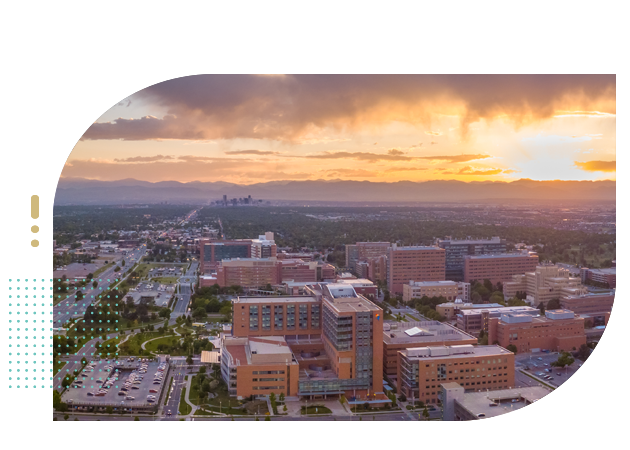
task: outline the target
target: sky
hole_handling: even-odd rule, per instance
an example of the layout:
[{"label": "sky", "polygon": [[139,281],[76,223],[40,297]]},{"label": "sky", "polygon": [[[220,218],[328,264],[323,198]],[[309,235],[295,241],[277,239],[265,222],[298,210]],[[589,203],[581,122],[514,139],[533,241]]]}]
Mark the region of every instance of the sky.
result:
[{"label": "sky", "polygon": [[151,86],[117,102],[90,126],[79,140],[66,163],[61,176],[103,180],[136,179],[148,181],[219,181],[246,184],[284,180],[361,180],[385,182],[449,179],[464,181],[511,181],[524,178],[539,180],[616,180],[616,80],[614,75],[199,75],[170,80]]}]

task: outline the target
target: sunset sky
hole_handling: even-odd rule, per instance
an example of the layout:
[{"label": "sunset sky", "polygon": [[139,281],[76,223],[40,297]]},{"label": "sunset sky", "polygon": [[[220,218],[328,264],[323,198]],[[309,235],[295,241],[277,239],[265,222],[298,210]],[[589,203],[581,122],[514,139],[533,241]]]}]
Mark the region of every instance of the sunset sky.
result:
[{"label": "sunset sky", "polygon": [[540,180],[599,180],[616,178],[616,94],[615,75],[205,75],[174,79],[147,88],[117,102],[87,130],[70,155],[61,176],[108,180],[131,178],[149,181],[222,181],[248,184],[278,180],[331,179],[380,181],[452,179],[464,181],[507,181],[525,178]]}]

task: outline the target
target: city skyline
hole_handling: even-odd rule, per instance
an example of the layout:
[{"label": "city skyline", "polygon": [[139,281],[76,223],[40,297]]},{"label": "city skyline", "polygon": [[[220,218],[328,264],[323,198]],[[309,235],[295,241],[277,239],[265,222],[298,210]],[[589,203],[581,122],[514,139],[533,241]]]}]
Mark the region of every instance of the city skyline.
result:
[{"label": "city skyline", "polygon": [[62,178],[78,177],[102,180],[133,178],[146,181],[222,181],[245,184],[269,181],[333,179],[382,182],[442,180],[477,181],[512,181],[524,178],[539,180],[616,180],[616,92],[614,75],[283,75],[201,75],[170,80],[143,89],[117,103],[96,120],[77,143],[64,167]]}]

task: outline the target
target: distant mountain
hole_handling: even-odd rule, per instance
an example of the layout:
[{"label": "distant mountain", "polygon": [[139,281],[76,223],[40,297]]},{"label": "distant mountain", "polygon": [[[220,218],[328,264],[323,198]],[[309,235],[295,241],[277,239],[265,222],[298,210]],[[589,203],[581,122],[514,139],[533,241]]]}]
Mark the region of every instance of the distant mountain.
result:
[{"label": "distant mountain", "polygon": [[407,203],[414,202],[457,202],[527,200],[587,200],[616,201],[616,181],[539,181],[524,179],[511,182],[465,182],[453,180],[438,180],[421,182],[403,181],[389,183],[381,182],[333,180],[278,181],[248,185],[241,185],[222,182],[188,182],[166,181],[154,183],[132,179],[112,181],[102,181],[77,178],[61,178],[58,185],[55,200],[56,205],[81,204],[111,204],[156,203],[166,201],[170,203],[201,203],[221,199],[225,193],[229,199],[251,196],[256,199],[275,201],[351,202]]}]

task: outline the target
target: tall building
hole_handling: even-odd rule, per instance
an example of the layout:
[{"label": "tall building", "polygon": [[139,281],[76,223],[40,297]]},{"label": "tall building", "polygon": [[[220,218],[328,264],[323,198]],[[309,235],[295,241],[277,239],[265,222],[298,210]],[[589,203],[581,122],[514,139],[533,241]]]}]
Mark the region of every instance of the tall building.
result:
[{"label": "tall building", "polygon": [[265,235],[259,235],[258,239],[251,240],[251,248],[250,257],[255,258],[262,258],[277,257],[277,247],[274,240],[274,232],[266,232]]},{"label": "tall building", "polygon": [[199,241],[200,253],[200,264],[202,273],[209,273],[217,268],[219,262],[225,259],[243,258],[247,258],[251,257],[251,240],[240,240],[218,241],[213,241],[209,239],[202,239]]},{"label": "tall building", "polygon": [[357,272],[357,263],[367,261],[371,259],[388,255],[388,250],[391,244],[388,242],[358,242],[355,244],[350,244],[346,245],[346,267],[354,272]]},{"label": "tall building", "polygon": [[464,281],[469,283],[474,280],[481,282],[487,278],[494,284],[510,281],[514,275],[519,275],[534,271],[538,265],[539,261],[538,255],[525,253],[513,253],[511,254],[485,255],[468,255],[464,256]]},{"label": "tall building", "polygon": [[382,309],[357,293],[352,286],[344,284],[313,284],[305,288],[307,296],[275,297],[241,297],[234,301],[232,336],[223,340],[222,375],[229,387],[230,395],[242,398],[252,395],[267,395],[271,392],[294,396],[323,398],[344,394],[351,405],[368,402],[376,406],[391,402],[383,392],[382,373],[383,368],[382,353]]},{"label": "tall building", "polygon": [[606,286],[611,289],[616,289],[616,267],[604,269],[594,269],[582,268],[581,274],[583,283],[588,284],[589,281],[597,283]]},{"label": "tall building", "polygon": [[499,237],[493,237],[490,239],[473,239],[469,238],[462,240],[452,239],[450,238],[437,240],[437,246],[444,249],[446,252],[445,260],[446,258],[446,279],[450,280],[459,281],[463,280],[464,272],[464,256],[472,255],[498,254],[507,252],[506,240]]},{"label": "tall building", "polygon": [[445,250],[437,247],[419,246],[410,246],[404,247],[394,244],[389,248],[388,263],[388,285],[390,292],[396,295],[403,295],[403,285],[409,283],[410,280],[425,281],[440,281],[445,280]]},{"label": "tall building", "polygon": [[403,285],[403,302],[409,302],[415,298],[421,298],[425,296],[430,297],[443,297],[449,301],[454,301],[458,299],[465,301],[470,301],[470,283],[450,281],[425,281],[423,282],[409,281],[409,283]]},{"label": "tall building", "polygon": [[584,317],[576,316],[572,311],[564,310],[546,311],[544,317],[535,317],[529,314],[515,313],[502,314],[499,318],[490,318],[488,329],[488,342],[495,342],[504,347],[514,345],[519,353],[544,350],[555,351],[573,351],[579,349],[582,344],[586,344],[586,338],[584,326]]},{"label": "tall building", "polygon": [[268,285],[276,285],[280,284],[282,280],[281,265],[273,258],[259,259],[261,258],[240,258],[236,259],[225,259],[219,263],[216,274],[216,283],[221,287],[236,286],[240,286],[244,288],[259,288]]},{"label": "tall building", "polygon": [[441,384],[451,382],[455,382],[461,385],[465,390],[476,391],[481,391],[512,388],[514,384],[514,354],[504,348],[497,345],[480,346],[466,345],[452,345],[454,346],[414,348],[398,351],[398,382],[399,392],[405,395],[408,399],[419,400],[427,404],[441,404]]}]

